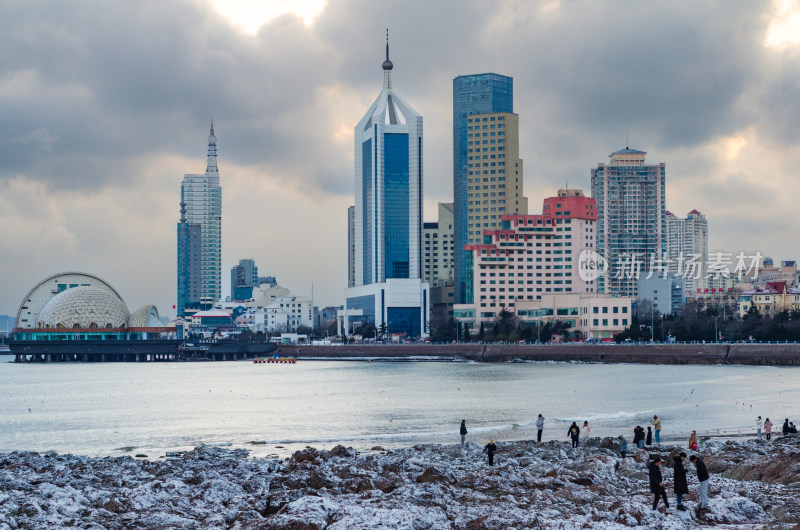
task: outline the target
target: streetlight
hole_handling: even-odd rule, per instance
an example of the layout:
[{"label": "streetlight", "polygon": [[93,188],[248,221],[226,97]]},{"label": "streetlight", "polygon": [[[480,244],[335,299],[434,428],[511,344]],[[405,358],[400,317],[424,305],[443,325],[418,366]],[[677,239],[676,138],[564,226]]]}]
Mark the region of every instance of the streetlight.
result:
[{"label": "streetlight", "polygon": [[712,318],[714,318],[715,326],[715,343],[718,343],[719,341],[718,339],[719,337],[717,329],[717,320],[719,317],[719,315],[717,315]]},{"label": "streetlight", "polygon": [[651,309],[651,343],[654,342],[654,313],[655,309]]}]

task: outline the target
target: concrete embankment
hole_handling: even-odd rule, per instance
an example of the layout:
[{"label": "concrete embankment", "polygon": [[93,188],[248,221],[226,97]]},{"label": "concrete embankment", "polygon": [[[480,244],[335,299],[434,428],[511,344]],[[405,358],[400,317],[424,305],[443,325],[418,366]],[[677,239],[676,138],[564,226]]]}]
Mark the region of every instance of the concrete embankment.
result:
[{"label": "concrete embankment", "polygon": [[720,364],[800,366],[800,344],[698,344],[617,345],[613,344],[536,345],[470,344],[347,345],[325,346],[282,345],[275,351],[283,356],[290,356],[302,359],[362,359],[366,358],[390,360],[458,359],[488,362],[507,362],[516,359],[527,361],[542,361],[665,364]]}]

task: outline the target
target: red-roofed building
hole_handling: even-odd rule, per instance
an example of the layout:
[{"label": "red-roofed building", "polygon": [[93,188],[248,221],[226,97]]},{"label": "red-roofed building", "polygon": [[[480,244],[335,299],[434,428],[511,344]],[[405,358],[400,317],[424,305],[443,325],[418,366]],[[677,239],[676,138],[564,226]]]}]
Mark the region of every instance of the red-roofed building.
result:
[{"label": "red-roofed building", "polygon": [[761,315],[772,315],[785,311],[791,311],[800,310],[800,288],[796,287],[792,287],[785,281],[779,282],[769,282],[765,284],[759,285],[750,290],[743,291],[739,297],[739,313],[743,318],[754,306]]},{"label": "red-roofed building", "polygon": [[[577,335],[611,337],[629,325],[630,298],[614,298],[620,302],[616,319],[591,318],[582,311],[590,313],[598,304],[588,298],[612,298],[597,294],[596,280],[583,280],[579,274],[579,260],[583,252],[593,252],[595,247],[597,212],[595,199],[586,197],[581,190],[561,189],[557,196],[544,199],[542,215],[503,215],[500,229],[483,231],[483,243],[466,245],[467,255],[472,261],[472,277],[468,283],[467,294],[472,303],[454,305],[455,318],[476,329],[484,322],[492,322],[503,309],[516,314],[522,321],[541,322],[551,320],[568,320]],[[597,333],[603,325],[605,320],[604,334]],[[627,304],[623,318],[622,307]]]}]

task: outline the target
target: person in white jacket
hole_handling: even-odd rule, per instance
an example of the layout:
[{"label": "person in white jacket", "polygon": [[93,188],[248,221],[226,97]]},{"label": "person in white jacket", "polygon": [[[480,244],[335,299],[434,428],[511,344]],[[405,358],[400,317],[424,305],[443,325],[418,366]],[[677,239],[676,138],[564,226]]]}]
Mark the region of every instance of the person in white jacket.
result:
[{"label": "person in white jacket", "polygon": [[756,420],[757,433],[757,437],[760,441],[762,438],[762,425],[763,425],[761,416],[758,416]]}]

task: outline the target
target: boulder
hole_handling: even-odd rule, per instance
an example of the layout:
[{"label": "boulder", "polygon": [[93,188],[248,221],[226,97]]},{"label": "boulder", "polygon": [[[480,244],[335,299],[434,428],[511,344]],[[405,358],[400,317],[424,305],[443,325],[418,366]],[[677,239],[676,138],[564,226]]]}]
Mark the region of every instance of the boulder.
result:
[{"label": "boulder", "polygon": [[454,482],[453,477],[448,474],[446,474],[434,467],[428,467],[423,473],[416,478],[416,483],[447,483]]}]

